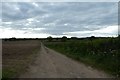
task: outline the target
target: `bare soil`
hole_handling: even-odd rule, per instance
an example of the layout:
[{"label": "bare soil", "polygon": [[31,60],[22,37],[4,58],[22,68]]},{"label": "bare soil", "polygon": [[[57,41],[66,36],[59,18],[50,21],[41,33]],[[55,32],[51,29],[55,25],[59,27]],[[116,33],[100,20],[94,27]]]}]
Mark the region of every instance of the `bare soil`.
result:
[{"label": "bare soil", "polygon": [[97,70],[92,68],[93,67],[87,66],[84,64],[73,60],[67,57],[66,56],[59,53],[53,50],[46,47],[42,44],[41,45],[41,49],[39,53],[38,55],[37,53],[36,61],[35,59],[34,63],[31,64],[28,69],[27,72],[26,72],[21,75],[20,74],[20,78],[107,78],[111,77],[111,76],[107,74],[102,71]]},{"label": "bare soil", "polygon": [[28,65],[32,63],[33,59],[36,54],[36,53],[40,48],[40,41],[34,40],[28,40],[24,41],[24,40],[22,41],[3,41],[2,44],[2,77],[7,78],[13,77],[17,77],[20,73],[24,72],[24,71],[28,66]]}]

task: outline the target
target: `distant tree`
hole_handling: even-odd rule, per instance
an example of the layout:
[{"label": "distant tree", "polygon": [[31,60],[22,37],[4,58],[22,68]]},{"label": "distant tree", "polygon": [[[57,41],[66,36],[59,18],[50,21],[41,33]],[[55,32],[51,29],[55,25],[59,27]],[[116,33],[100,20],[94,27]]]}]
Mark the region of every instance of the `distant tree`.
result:
[{"label": "distant tree", "polygon": [[15,39],[17,38],[13,37],[8,39],[11,41],[17,40]]},{"label": "distant tree", "polygon": [[95,38],[95,36],[91,36],[91,38]]},{"label": "distant tree", "polygon": [[38,38],[35,39],[38,40]]},{"label": "distant tree", "polygon": [[118,39],[120,43],[120,33],[117,38],[118,38]]},{"label": "distant tree", "polygon": [[71,37],[72,40],[76,40],[78,38],[76,37]]},{"label": "distant tree", "polygon": [[95,40],[95,36],[91,36],[89,39],[92,41],[94,38]]},{"label": "distant tree", "polygon": [[65,36],[63,36],[62,39],[63,42],[67,41],[67,37]]},{"label": "distant tree", "polygon": [[8,41],[10,39],[5,38],[4,41]]},{"label": "distant tree", "polygon": [[53,39],[50,35],[48,38],[47,36],[47,40],[51,42]]},{"label": "distant tree", "polygon": [[120,34],[119,33],[118,38],[120,38]]}]

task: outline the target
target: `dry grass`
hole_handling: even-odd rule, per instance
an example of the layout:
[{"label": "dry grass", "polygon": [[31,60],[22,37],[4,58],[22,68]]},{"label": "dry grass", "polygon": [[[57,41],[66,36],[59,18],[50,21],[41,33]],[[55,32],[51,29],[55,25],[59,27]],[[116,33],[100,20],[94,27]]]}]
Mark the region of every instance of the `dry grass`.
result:
[{"label": "dry grass", "polygon": [[3,41],[2,48],[3,49],[2,53],[2,57],[3,61],[2,66],[3,71],[2,72],[2,77],[5,78],[15,77],[19,76],[20,73],[25,71],[25,70],[28,66],[33,60],[33,59],[35,56],[37,52],[40,48],[40,41],[34,40],[29,40],[27,41]]}]

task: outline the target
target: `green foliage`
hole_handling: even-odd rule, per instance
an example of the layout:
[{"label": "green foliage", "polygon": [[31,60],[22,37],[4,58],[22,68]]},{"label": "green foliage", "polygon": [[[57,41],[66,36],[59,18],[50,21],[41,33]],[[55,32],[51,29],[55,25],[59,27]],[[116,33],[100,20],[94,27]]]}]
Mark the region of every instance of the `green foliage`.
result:
[{"label": "green foliage", "polygon": [[2,75],[3,73],[2,78],[8,78],[12,76],[17,73],[15,70],[11,69],[4,69]]},{"label": "green foliage", "polygon": [[74,59],[79,60],[91,65],[96,68],[101,69],[113,75],[115,75],[119,76],[120,74],[120,62],[119,64],[120,58],[119,59],[120,55],[120,52],[119,54],[120,49],[119,48],[120,42],[119,38],[98,38],[100,39],[84,40],[75,41],[59,42],[54,43],[56,42],[54,42],[45,44],[45,45],[62,53]]},{"label": "green foliage", "polygon": [[63,42],[66,42],[67,41],[67,37],[65,36],[63,36],[62,39]]},{"label": "green foliage", "polygon": [[47,41],[51,41],[50,42],[54,39],[50,36],[46,38],[49,40]]}]

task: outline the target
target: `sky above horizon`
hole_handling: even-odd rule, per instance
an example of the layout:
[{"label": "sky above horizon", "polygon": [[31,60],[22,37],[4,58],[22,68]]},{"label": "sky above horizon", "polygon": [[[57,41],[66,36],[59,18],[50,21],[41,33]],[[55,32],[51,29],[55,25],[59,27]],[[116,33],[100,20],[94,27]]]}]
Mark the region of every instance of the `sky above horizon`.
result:
[{"label": "sky above horizon", "polygon": [[0,23],[1,21],[2,25],[0,25],[0,34],[1,34],[0,38],[9,38],[13,37],[20,38],[45,38],[49,36],[56,37],[60,37],[64,36],[71,37],[88,37],[92,36],[101,37],[114,37],[118,35],[118,3],[116,2],[3,2],[1,8],[2,6],[2,11],[0,18]]}]

